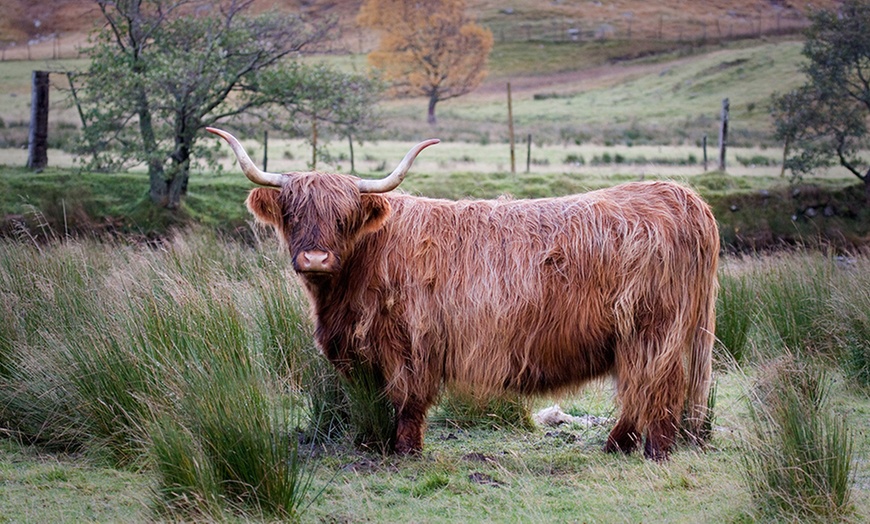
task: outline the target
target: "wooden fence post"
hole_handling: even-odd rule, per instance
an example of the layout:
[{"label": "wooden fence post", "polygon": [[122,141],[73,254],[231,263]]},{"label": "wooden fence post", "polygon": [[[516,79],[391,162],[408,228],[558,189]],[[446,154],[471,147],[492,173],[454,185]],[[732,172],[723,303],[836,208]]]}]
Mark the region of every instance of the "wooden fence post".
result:
[{"label": "wooden fence post", "polygon": [[356,174],[355,168],[355,164],[354,151],[352,134],[349,131],[347,136],[348,140],[349,148],[350,172],[352,174]]},{"label": "wooden fence post", "polygon": [[32,97],[31,118],[29,131],[27,167],[36,170],[41,170],[47,166],[47,148],[49,101],[49,72],[34,70],[32,74]]},{"label": "wooden fence post", "polygon": [[317,145],[318,135],[316,113],[312,114],[312,120],[311,124],[312,128],[312,151],[311,170],[316,172],[317,156]]},{"label": "wooden fence post", "polygon": [[511,87],[510,82],[507,82],[507,95],[508,117],[509,131],[510,151],[511,173],[515,174],[516,170],[515,165],[515,145],[514,128],[512,110]]},{"label": "wooden fence post", "polygon": [[263,163],[263,171],[268,171],[267,163],[268,161],[268,130],[264,130],[264,140]]},{"label": "wooden fence post", "polygon": [[721,117],[719,139],[719,164],[718,169],[724,172],[726,168],[726,152],[727,142],[728,124],[730,107],[729,98],[722,99]]},{"label": "wooden fence post", "polygon": [[708,168],[707,142],[707,134],[703,135],[702,143],[703,151],[703,166],[704,172],[706,172]]},{"label": "wooden fence post", "polygon": [[530,173],[531,151],[532,134],[528,134],[527,137],[527,150],[526,169],[526,173]]}]

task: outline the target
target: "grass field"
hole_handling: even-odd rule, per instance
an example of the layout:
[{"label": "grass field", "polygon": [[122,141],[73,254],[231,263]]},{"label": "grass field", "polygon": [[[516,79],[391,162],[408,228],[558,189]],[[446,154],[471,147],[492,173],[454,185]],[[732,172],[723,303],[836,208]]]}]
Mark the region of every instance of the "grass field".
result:
[{"label": "grass field", "polygon": [[[67,240],[46,244],[0,241],[0,278],[5,290],[0,299],[0,415],[5,431],[35,446],[0,440],[0,512],[6,521],[149,521],[160,519],[271,521],[270,492],[246,470],[269,458],[249,439],[290,435],[288,446],[306,433],[316,381],[299,379],[311,354],[310,324],[286,262],[268,236],[255,248],[199,232],[177,234],[157,249],[144,245]],[[300,438],[301,476],[312,480],[294,514],[304,522],[509,521],[679,522],[832,519],[859,522],[870,517],[870,409],[867,340],[867,258],[833,259],[809,252],[771,257],[725,258],[718,312],[721,342],[716,351],[716,415],[712,440],[704,451],[682,445],[667,464],[602,453],[601,447],[615,415],[610,381],[596,381],[578,393],[530,402],[531,411],[557,403],[569,414],[601,417],[602,425],[524,426],[486,411],[475,420],[461,419],[443,403],[431,411],[423,456],[401,459],[355,448],[345,436],[315,443]],[[789,507],[771,512],[765,498],[778,492],[751,488],[744,461],[755,453],[750,403],[778,368],[789,361],[827,373],[824,413],[844,422],[851,439],[846,503],[831,510],[806,509],[801,491],[783,493]],[[259,419],[262,404],[282,407],[288,425],[269,417],[280,429],[239,426]],[[177,484],[182,471],[199,472],[185,484]],[[210,470],[219,482],[200,484]],[[181,440],[171,440],[172,430],[181,431]],[[803,481],[822,482],[826,477],[809,477]],[[218,426],[207,424],[219,412]],[[812,492],[828,493],[821,483]],[[165,452],[176,441],[175,455]],[[843,314],[842,303],[855,307]]]},{"label": "grass field", "polygon": [[[60,138],[49,153],[49,169],[37,174],[24,170],[31,70],[82,67],[82,60],[0,62],[0,214],[0,522],[304,521],[309,522],[739,522],[867,521],[870,517],[870,330],[870,260],[857,249],[870,239],[870,219],[852,177],[837,170],[815,173],[811,185],[791,186],[780,175],[781,148],[770,139],[769,97],[799,84],[800,42],[770,38],[700,46],[661,40],[497,41],[486,83],[473,93],[438,105],[438,125],[425,124],[425,100],[384,100],[382,129],[355,147],[356,170],[365,176],[387,173],[415,141],[434,136],[444,141],[422,153],[401,189],[414,194],[445,198],[562,195],[640,179],[673,178],[697,189],[713,205],[727,249],[750,254],[722,258],[717,321],[715,421],[712,439],[706,450],[683,446],[664,465],[600,451],[615,416],[612,382],[604,379],[560,398],[537,398],[521,406],[526,414],[557,403],[570,415],[600,417],[602,425],[531,426],[491,406],[464,418],[449,395],[430,412],[423,456],[402,459],[355,445],[351,430],[358,422],[345,420],[348,393],[316,356],[308,313],[287,261],[267,232],[252,226],[242,201],[250,188],[221,142],[222,171],[195,170],[181,213],[163,213],[149,205],[144,171],[109,174],[80,171]],[[555,3],[542,10],[533,0],[516,1],[514,15],[489,0],[474,3],[475,12],[497,32],[526,22],[536,29],[551,27],[553,16],[596,24],[633,19],[634,31],[656,31],[661,17],[698,17],[710,25],[727,13],[702,3],[660,7],[627,2]],[[304,170],[312,154],[303,138],[270,138],[268,158],[271,171]],[[720,101],[731,100],[731,137],[727,173],[714,172]],[[53,74],[52,129],[75,130],[78,115],[63,101],[66,79]],[[350,168],[346,141],[331,140],[318,169],[343,172]],[[517,140],[515,174],[510,173],[505,83],[511,81]],[[366,67],[363,54],[318,57],[348,70]],[[263,155],[256,137],[243,137],[255,161]],[[710,173],[703,170],[702,136],[708,135]],[[785,244],[789,252],[762,255],[756,252]],[[749,0],[731,6],[739,12],[759,8]],[[533,136],[528,174],[524,140]],[[761,463],[774,473],[766,477],[752,465]],[[790,428],[806,437],[796,446]],[[797,246],[831,248],[823,254]]]}]

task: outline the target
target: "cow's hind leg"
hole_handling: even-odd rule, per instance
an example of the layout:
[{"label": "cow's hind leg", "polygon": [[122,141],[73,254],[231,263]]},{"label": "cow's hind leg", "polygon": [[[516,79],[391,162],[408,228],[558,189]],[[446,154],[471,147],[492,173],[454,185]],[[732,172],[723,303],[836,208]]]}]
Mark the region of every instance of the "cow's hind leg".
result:
[{"label": "cow's hind leg", "polygon": [[641,436],[637,429],[635,422],[627,417],[621,417],[609,435],[604,447],[604,451],[610,453],[622,452],[627,454],[636,449],[641,439]]},{"label": "cow's hind leg", "polygon": [[634,339],[626,342],[617,348],[616,363],[617,394],[621,405],[621,419],[609,437],[605,450],[631,452],[641,441],[641,432],[645,434],[644,454],[646,458],[658,461],[666,460],[675,443],[678,424],[685,398],[685,376],[680,351],[686,344],[684,335],[686,331],[677,323],[661,323],[671,329],[642,329]]},{"label": "cow's hind leg", "polygon": [[685,375],[682,363],[679,359],[672,358],[666,360],[659,365],[656,373],[647,378],[650,385],[649,392],[644,410],[647,417],[646,432],[646,441],[644,449],[645,458],[658,461],[666,460],[675,443],[683,406],[685,402]]}]

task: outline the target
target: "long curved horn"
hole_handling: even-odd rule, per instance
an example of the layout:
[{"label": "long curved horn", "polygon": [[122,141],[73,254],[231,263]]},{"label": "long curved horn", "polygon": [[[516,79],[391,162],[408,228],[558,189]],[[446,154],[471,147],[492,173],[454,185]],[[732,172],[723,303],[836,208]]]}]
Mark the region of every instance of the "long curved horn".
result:
[{"label": "long curved horn", "polygon": [[398,187],[404,179],[407,172],[418,154],[425,148],[439,143],[440,139],[429,139],[418,144],[411,149],[391,174],[382,179],[374,180],[358,180],[357,185],[361,193],[382,193],[390,191]]},{"label": "long curved horn", "polygon": [[238,159],[240,167],[249,180],[260,185],[274,187],[282,187],[284,179],[284,175],[265,172],[258,169],[244,149],[241,143],[231,134],[225,131],[211,127],[206,127],[206,130],[221,137],[228,142]]}]

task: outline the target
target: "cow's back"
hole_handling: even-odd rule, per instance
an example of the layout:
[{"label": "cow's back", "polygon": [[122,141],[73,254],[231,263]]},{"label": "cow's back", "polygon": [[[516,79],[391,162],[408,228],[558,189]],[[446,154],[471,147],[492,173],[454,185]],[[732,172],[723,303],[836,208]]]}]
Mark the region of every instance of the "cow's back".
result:
[{"label": "cow's back", "polygon": [[378,310],[398,329],[406,331],[414,358],[433,362],[447,382],[470,385],[483,392],[506,387],[527,392],[559,389],[607,372],[613,365],[615,343],[638,328],[639,309],[647,308],[664,293],[675,290],[699,272],[703,257],[714,258],[718,252],[716,225],[706,205],[692,192],[671,182],[633,183],[575,196],[533,200],[472,200],[456,202],[398,195],[390,197],[394,215],[375,242],[382,258],[375,265],[372,284],[384,302]]}]

